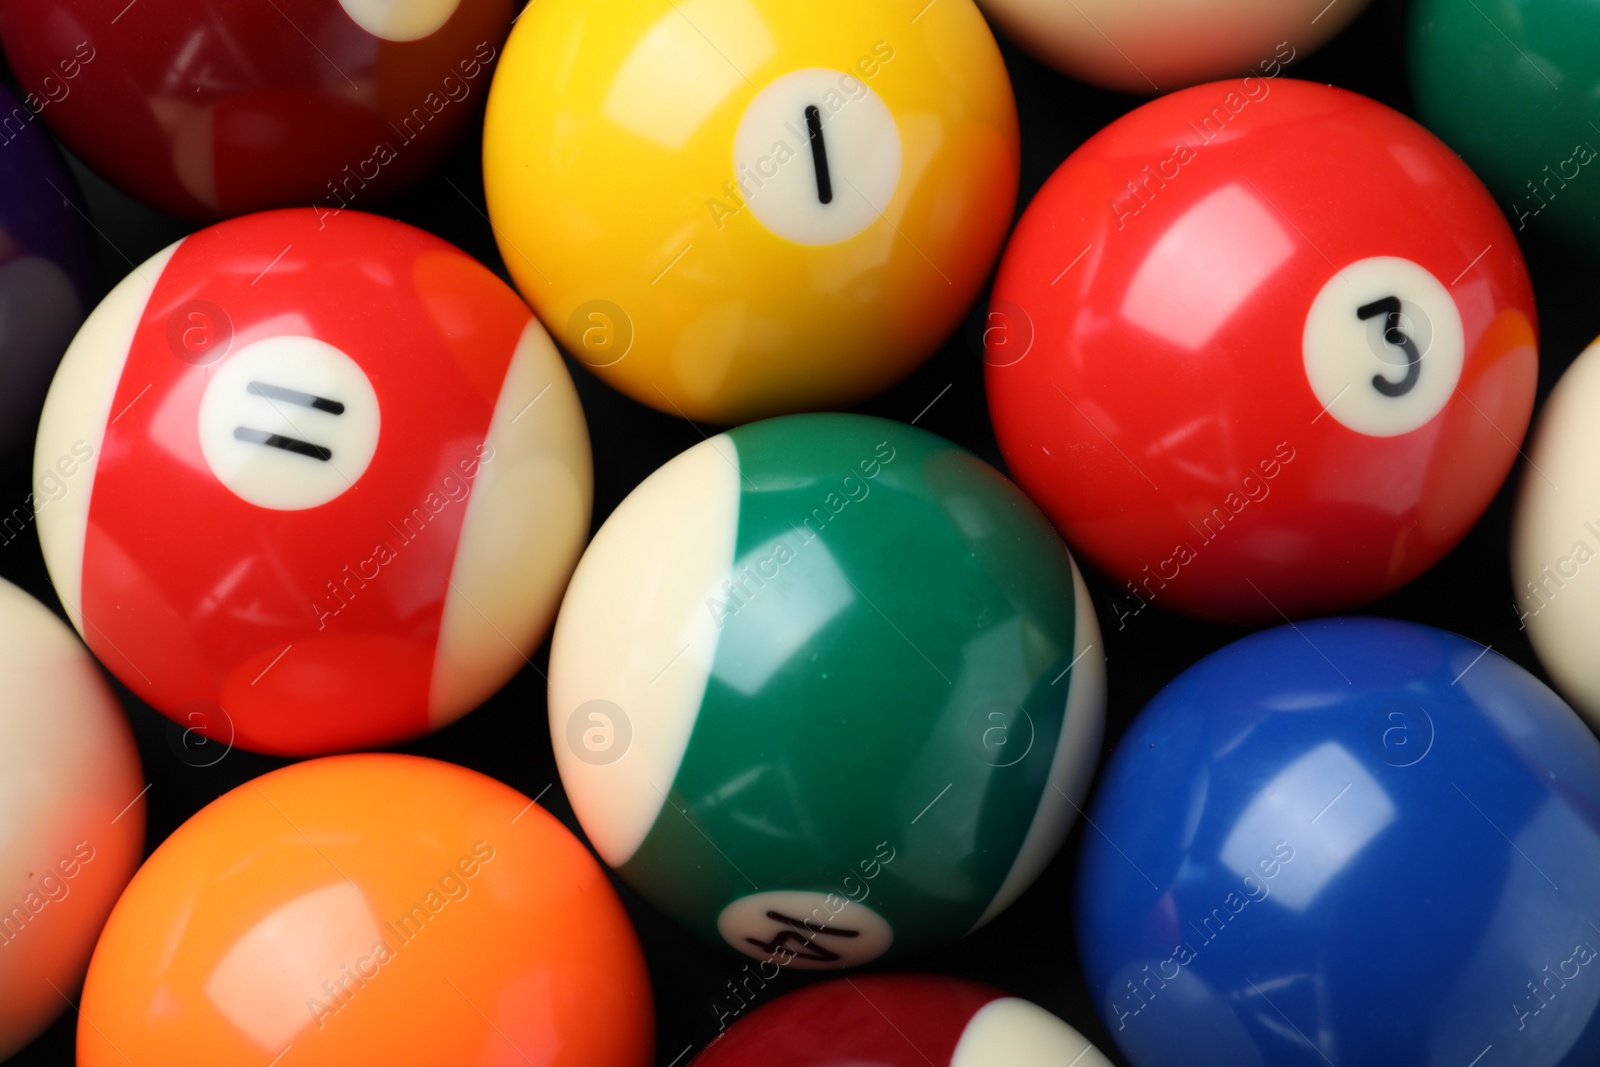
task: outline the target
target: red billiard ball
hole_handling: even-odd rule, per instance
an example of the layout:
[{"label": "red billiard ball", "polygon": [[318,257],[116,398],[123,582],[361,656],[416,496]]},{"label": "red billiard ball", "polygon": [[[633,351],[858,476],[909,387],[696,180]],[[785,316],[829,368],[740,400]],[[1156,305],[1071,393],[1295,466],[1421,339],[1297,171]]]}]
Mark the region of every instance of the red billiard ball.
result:
[{"label": "red billiard ball", "polygon": [[98,0],[0,0],[0,40],[30,106],[88,165],[140,200],[187,218],[207,219],[282,206],[367,207],[415,182],[443,157],[480,114],[495,59],[512,23],[512,0],[233,0],[210,3],[175,0],[105,3]]},{"label": "red billiard ball", "polygon": [[523,665],[546,631],[588,529],[592,477],[587,432],[572,383],[548,335],[512,290],[464,252],[411,226],[352,211],[328,221],[309,209],[244,216],[188,236],[138,267],[91,315],[67,352],[47,399],[35,453],[38,526],[49,572],[66,610],[94,653],[137,695],[182,724],[257,751],[303,754],[388,743],[438,728],[478,705]]},{"label": "red billiard ball", "polygon": [[1537,327],[1530,283],[1515,239],[1494,201],[1454,153],[1413,121],[1365,97],[1317,84],[1253,78],[1200,86],[1156,100],[1123,117],[1081,146],[1046,183],[1021,220],[998,273],[989,314],[986,377],[994,425],[1009,468],[1074,546],[1119,582],[1118,625],[1150,603],[1205,617],[1246,622],[1327,611],[1368,602],[1410,581],[1446,553],[1478,519],[1510,469],[1531,414],[1537,367]]},{"label": "red billiard ball", "polygon": [[736,1016],[745,1004],[735,995],[715,1004],[720,1023],[737,1017],[693,1062],[691,1067],[740,1067],[752,1063],[770,1067],[1038,1067],[1110,1067],[1109,1061],[1076,1030],[1043,1008],[979,983],[933,974],[877,974],[824,982],[784,995],[744,1016]]}]

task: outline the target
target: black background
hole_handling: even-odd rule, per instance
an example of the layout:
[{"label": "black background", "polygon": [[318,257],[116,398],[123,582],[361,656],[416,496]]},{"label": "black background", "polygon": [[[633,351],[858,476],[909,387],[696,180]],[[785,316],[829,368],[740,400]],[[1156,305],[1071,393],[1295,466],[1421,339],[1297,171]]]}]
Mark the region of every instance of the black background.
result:
[{"label": "black background", "polygon": [[[901,962],[900,967],[969,976],[1033,1000],[1071,1022],[1118,1064],[1122,1062],[1087,998],[1073,943],[1069,906],[1079,836],[1086,831],[1081,820],[1059,856],[1021,900],[982,931],[952,946]],[[1365,613],[1419,621],[1464,633],[1542,675],[1513,611],[1507,547],[1511,505],[1519,474],[1514,474],[1479,524],[1446,559],[1410,586],[1366,609]],[[436,735],[400,747],[405,751],[460,763],[512,784],[579,830],[556,776],[545,710],[546,644],[523,671],[486,706]],[[684,1064],[718,1031],[718,1012],[734,1005],[726,984],[740,976],[745,959],[703,943],[660,916],[618,884],[645,948],[655,985],[659,1065]],[[1110,583],[1093,572],[1086,575],[1100,612],[1109,677],[1107,752],[1145,701],[1189,664],[1246,632],[1241,629],[1198,623],[1150,608],[1116,628]],[[196,810],[229,789],[286,762],[245,752],[184,748],[180,729],[117,686],[136,734],[150,790],[147,848],[153,848]],[[1023,156],[1019,211],[1067,154],[1104,125],[1139,104],[1142,99],[1091,89],[1045,68],[1002,39],[1020,111]],[[717,428],[702,428],[638,405],[609,389],[576,364],[570,364],[589,422],[595,457],[595,527],[648,473]],[[980,360],[971,348],[969,328],[950,340],[923,368],[859,411],[908,422],[922,413],[917,425],[960,443],[993,464],[1002,465],[986,411]],[[1540,402],[1575,355],[1600,332],[1596,266],[1548,238],[1526,230],[1519,236],[1533,276],[1541,333]],[[1377,0],[1351,27],[1318,53],[1298,57],[1285,76],[1329,83],[1363,93],[1413,115],[1405,68],[1405,6],[1402,0]],[[506,276],[483,211],[479,140],[474,133],[431,180],[382,212],[422,227],[460,246]],[[101,239],[102,292],[153,253],[195,227],[141,206],[73,162]],[[58,609],[32,531],[0,547],[0,573]],[[58,1065],[72,1062],[76,1014],[70,1011],[12,1063]],[[31,486],[25,457],[14,457],[0,475],[0,498],[6,511],[25,502]],[[764,1001],[820,976],[789,969],[769,984]]]}]

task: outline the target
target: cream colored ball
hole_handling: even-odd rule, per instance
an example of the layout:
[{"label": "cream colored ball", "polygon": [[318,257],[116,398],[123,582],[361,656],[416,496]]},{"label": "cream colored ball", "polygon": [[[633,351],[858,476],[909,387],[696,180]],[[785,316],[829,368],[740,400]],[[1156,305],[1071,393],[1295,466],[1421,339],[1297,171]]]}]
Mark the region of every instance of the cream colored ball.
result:
[{"label": "cream colored ball", "polygon": [[1369,0],[1186,0],[978,0],[993,26],[1041,61],[1081,81],[1124,92],[1153,95],[1228,76],[1251,75],[1274,78],[1335,35],[1358,16]]}]

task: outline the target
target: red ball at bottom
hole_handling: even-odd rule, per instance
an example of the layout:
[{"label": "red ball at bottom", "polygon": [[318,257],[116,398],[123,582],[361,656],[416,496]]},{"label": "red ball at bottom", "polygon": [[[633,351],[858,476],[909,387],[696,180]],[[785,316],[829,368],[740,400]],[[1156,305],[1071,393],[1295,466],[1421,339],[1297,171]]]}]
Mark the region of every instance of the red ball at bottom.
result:
[{"label": "red ball at bottom", "polygon": [[894,974],[835,979],[814,985],[774,1000],[732,1025],[694,1060],[692,1067],[738,1067],[758,1063],[768,1067],[838,1067],[843,1064],[885,1067],[1110,1067],[1110,1062],[1071,1027],[1037,1005],[971,981],[936,975]]}]

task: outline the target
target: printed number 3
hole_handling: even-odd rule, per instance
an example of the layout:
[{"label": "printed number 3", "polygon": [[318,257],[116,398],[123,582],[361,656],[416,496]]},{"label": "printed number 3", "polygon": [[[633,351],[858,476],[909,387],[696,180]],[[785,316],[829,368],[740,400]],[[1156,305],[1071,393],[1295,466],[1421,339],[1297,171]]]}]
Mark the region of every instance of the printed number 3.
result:
[{"label": "printed number 3", "polygon": [[1357,317],[1363,321],[1385,314],[1384,341],[1388,344],[1400,348],[1408,359],[1403,377],[1397,382],[1389,380],[1381,374],[1374,374],[1371,385],[1380,393],[1391,398],[1403,396],[1412,390],[1419,380],[1421,355],[1412,339],[1404,332],[1401,322],[1401,303],[1398,297],[1390,295],[1357,308]]}]

